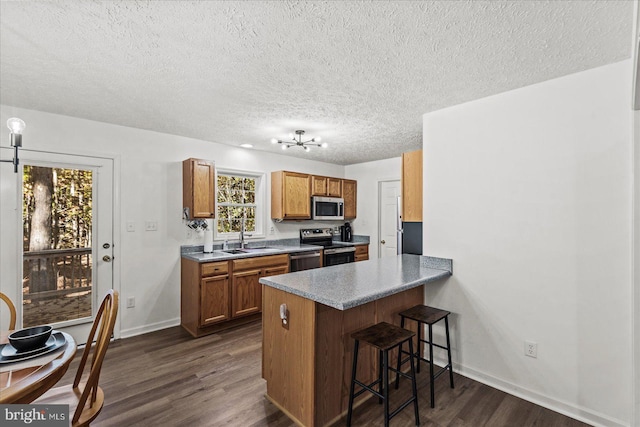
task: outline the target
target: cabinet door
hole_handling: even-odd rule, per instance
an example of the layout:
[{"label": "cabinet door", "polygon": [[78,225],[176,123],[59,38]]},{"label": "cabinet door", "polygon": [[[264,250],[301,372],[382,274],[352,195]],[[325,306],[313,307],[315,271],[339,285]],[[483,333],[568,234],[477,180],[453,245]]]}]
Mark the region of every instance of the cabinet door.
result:
[{"label": "cabinet door", "polygon": [[183,161],[183,202],[184,208],[189,208],[189,218],[215,218],[215,169],[214,162],[205,160],[191,158]]},{"label": "cabinet door", "polygon": [[423,153],[421,149],[416,151],[408,152],[402,154],[402,218],[403,222],[422,222],[422,215],[423,165]]},{"label": "cabinet door", "polygon": [[311,176],[311,196],[321,196],[338,197],[342,197],[342,179],[338,178],[327,177],[321,176]]},{"label": "cabinet door", "polygon": [[311,176],[311,196],[323,196],[327,195],[327,184],[328,178],[321,176]]},{"label": "cabinet door", "polygon": [[261,268],[233,273],[232,286],[232,317],[238,317],[261,312],[262,306],[262,290],[259,281],[262,272]]},{"label": "cabinet door", "polygon": [[351,219],[356,218],[357,214],[357,181],[344,179],[346,180],[342,180],[342,193],[344,200],[344,207],[345,219]]},{"label": "cabinet door", "polygon": [[355,254],[355,260],[356,262],[360,261],[369,260],[368,245],[358,245],[354,248],[356,249]]},{"label": "cabinet door", "polygon": [[327,178],[327,193],[326,191],[327,196],[334,197],[342,197],[342,181],[344,180],[337,178]]},{"label": "cabinet door", "polygon": [[284,218],[291,219],[311,219],[311,209],[309,175],[291,172],[285,172],[284,179]]},{"label": "cabinet door", "polygon": [[205,326],[230,319],[229,294],[229,275],[215,276],[201,279],[200,325]]}]

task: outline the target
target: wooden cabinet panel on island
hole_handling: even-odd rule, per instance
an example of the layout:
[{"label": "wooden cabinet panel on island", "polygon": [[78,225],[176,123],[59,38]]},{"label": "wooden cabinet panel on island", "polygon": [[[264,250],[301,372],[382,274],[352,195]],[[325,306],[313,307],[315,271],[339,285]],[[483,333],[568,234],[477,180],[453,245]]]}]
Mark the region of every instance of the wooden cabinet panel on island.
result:
[{"label": "wooden cabinet panel on island", "polygon": [[356,245],[355,248],[355,260],[356,262],[360,261],[364,261],[369,259],[369,245]]},{"label": "wooden cabinet panel on island", "polygon": [[183,161],[183,209],[188,210],[188,219],[201,218],[215,218],[215,202],[216,198],[215,183],[215,166],[213,161],[191,158]]},{"label": "wooden cabinet panel on island", "polygon": [[423,150],[408,152],[402,154],[402,222],[422,222],[422,203],[423,199],[422,195],[423,189]]},{"label": "wooden cabinet panel on island", "polygon": [[311,176],[311,196],[342,197],[342,179],[323,176]]},{"label": "wooden cabinet panel on island", "polygon": [[289,271],[289,259],[287,254],[232,260],[232,317],[234,318],[262,312],[262,286],[259,282],[259,278],[273,275],[284,274]]},{"label": "wooden cabinet panel on island", "polygon": [[310,180],[310,175],[295,172],[281,171],[271,172],[271,217],[274,219],[311,219],[311,210],[310,199],[311,195]]},{"label": "wooden cabinet panel on island", "polygon": [[344,215],[345,219],[352,219],[356,218],[357,214],[357,181],[353,180],[343,179],[342,182],[342,196],[344,200]]}]

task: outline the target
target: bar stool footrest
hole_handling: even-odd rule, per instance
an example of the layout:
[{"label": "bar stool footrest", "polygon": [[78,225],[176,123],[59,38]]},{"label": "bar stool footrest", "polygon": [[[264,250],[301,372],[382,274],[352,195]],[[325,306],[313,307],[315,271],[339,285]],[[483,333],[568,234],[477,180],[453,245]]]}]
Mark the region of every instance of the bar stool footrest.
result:
[{"label": "bar stool footrest", "polygon": [[372,388],[374,386],[382,382],[381,381],[380,379],[379,379],[367,385],[356,379],[356,380],[353,381],[358,385],[362,387],[362,389],[355,393],[354,394],[354,399],[366,391],[368,391],[375,395],[379,398],[383,398],[383,395],[381,394],[377,391]]}]

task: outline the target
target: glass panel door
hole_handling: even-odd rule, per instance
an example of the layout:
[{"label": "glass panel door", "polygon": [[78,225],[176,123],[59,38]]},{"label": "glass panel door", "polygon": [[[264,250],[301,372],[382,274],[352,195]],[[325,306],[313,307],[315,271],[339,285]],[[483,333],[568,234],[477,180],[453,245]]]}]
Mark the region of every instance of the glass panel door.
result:
[{"label": "glass panel door", "polygon": [[51,324],[92,318],[92,263],[93,170],[24,165],[23,177],[23,271],[22,290],[23,302],[22,327],[28,327],[43,324]]},{"label": "glass panel door", "polygon": [[[0,235],[0,289],[14,301],[18,311],[17,328],[49,323],[56,329],[70,333],[79,344],[86,342],[96,310],[107,290],[113,287],[113,159],[22,150],[20,156],[20,170],[14,175],[12,168],[0,168]],[[119,335],[116,327],[115,336]]]}]

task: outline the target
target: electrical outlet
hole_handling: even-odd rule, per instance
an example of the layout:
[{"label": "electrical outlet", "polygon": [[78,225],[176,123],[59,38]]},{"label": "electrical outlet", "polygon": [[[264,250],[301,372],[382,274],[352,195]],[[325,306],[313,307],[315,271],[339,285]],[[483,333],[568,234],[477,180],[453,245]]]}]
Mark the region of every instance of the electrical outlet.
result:
[{"label": "electrical outlet", "polygon": [[537,343],[529,341],[525,341],[525,345],[524,350],[525,355],[533,358],[537,358]]},{"label": "electrical outlet", "polygon": [[132,296],[127,298],[127,308],[131,308],[135,307],[135,297]]},{"label": "electrical outlet", "polygon": [[158,227],[158,225],[157,221],[146,221],[145,224],[145,230],[148,231],[157,231]]},{"label": "electrical outlet", "polygon": [[271,235],[274,235],[275,231],[274,227],[272,226],[271,225],[270,230],[269,234]]},{"label": "electrical outlet", "polygon": [[133,221],[127,221],[126,224],[126,231],[129,232],[135,232],[135,222]]}]

